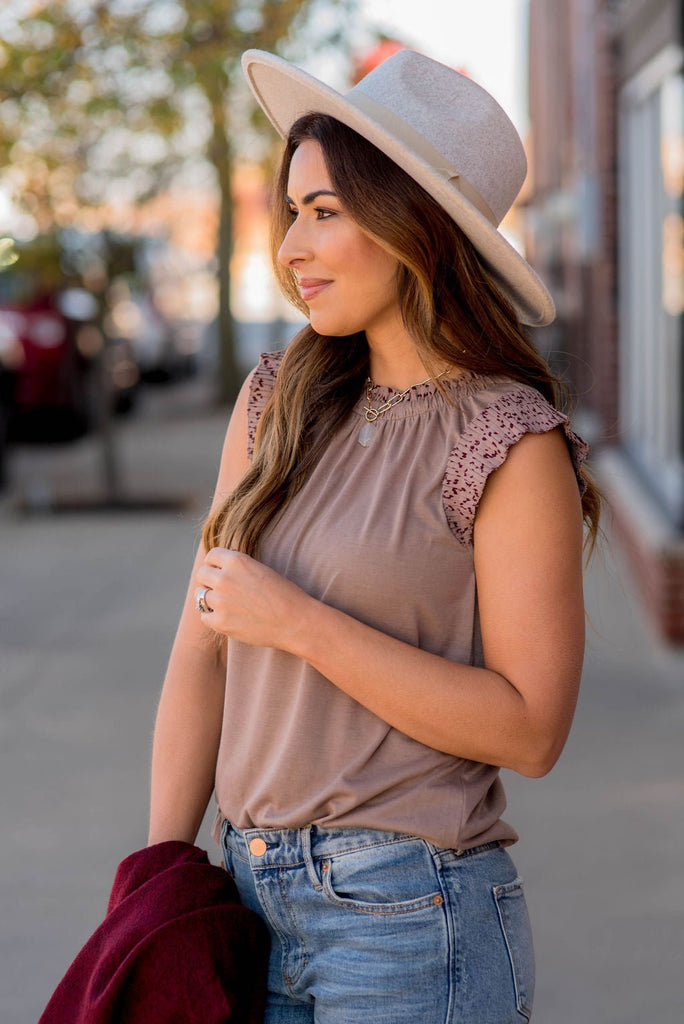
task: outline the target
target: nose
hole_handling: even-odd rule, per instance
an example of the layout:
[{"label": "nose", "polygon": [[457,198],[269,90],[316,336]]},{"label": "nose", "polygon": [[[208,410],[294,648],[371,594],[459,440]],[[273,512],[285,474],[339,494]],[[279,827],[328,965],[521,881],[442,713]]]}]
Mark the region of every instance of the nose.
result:
[{"label": "nose", "polygon": [[293,222],[287,232],[278,250],[277,257],[280,264],[286,267],[293,267],[298,263],[311,257],[311,250],[306,238],[306,233],[301,221],[298,217]]}]

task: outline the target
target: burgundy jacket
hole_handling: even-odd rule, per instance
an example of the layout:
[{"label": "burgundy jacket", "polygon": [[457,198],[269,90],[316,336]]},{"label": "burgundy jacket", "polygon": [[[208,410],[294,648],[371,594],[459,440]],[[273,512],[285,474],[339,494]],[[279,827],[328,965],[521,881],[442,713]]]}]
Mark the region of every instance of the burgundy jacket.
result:
[{"label": "burgundy jacket", "polygon": [[77,955],[40,1018],[39,1024],[250,1024],[258,1024],[263,1018],[269,940],[265,926],[257,915],[241,905],[233,880],[224,870],[211,864],[205,852],[189,844],[171,841],[134,852],[118,866],[105,919]]}]

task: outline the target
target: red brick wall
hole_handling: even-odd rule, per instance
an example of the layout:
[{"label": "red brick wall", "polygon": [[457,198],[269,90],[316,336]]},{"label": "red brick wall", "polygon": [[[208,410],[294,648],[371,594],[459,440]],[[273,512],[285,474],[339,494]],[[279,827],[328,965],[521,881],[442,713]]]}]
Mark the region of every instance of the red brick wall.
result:
[{"label": "red brick wall", "polygon": [[626,509],[616,502],[611,509],[613,534],[628,558],[630,568],[638,584],[643,604],[654,625],[666,640],[673,644],[684,645],[684,546],[676,545],[655,551],[645,540],[637,522],[627,514]]},{"label": "red brick wall", "polygon": [[[619,403],[619,371],[617,179],[617,128],[619,84],[626,65],[639,47],[648,56],[653,48],[648,38],[663,19],[676,18],[671,0],[635,0],[616,18],[615,5],[605,0],[530,0],[530,40],[531,188],[529,194],[529,257],[554,293],[558,309],[557,324],[536,335],[544,352],[551,348],[564,354],[554,362],[566,368],[580,410],[591,413],[595,446],[620,444]],[[667,640],[684,644],[684,541],[676,537],[664,547],[652,545],[632,510],[632,501],[614,504],[615,533],[628,558],[640,588],[648,612]],[[591,214],[576,208],[572,218],[572,196],[580,195],[588,175],[598,184],[600,233],[595,245],[582,247],[582,230]]]}]

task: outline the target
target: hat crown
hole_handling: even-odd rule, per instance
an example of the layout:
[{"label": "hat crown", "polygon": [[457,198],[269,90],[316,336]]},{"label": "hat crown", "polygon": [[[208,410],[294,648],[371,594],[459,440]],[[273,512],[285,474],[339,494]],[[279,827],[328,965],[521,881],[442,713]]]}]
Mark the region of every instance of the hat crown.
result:
[{"label": "hat crown", "polygon": [[359,92],[384,107],[425,139],[444,159],[445,163],[465,178],[479,193],[491,209],[499,223],[512,205],[523,184],[527,170],[527,162],[522,142],[511,120],[494,98],[470,78],[423,55],[409,50],[402,50],[391,56],[365,76],[346,96],[352,103]]}]

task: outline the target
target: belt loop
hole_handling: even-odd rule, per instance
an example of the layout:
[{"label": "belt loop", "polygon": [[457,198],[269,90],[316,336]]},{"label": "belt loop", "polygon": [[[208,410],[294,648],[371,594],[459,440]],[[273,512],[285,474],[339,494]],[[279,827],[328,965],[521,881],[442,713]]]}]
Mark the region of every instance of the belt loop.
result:
[{"label": "belt loop", "polygon": [[303,857],[311,883],[317,891],[322,889],[322,884],[317,874],[313,858],[312,845],[312,831],[315,826],[307,826],[299,830]]},{"label": "belt loop", "polygon": [[493,850],[501,847],[502,843],[498,840],[494,840],[486,843],[469,848],[464,849],[458,848],[454,849],[454,853],[457,858],[461,859],[469,857]]}]

